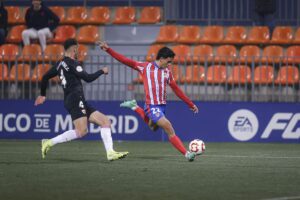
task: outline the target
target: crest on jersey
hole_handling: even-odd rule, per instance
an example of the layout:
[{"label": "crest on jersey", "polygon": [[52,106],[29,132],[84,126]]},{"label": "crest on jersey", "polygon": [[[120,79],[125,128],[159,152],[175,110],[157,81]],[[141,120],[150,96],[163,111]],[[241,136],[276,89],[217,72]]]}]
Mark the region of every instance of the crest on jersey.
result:
[{"label": "crest on jersey", "polygon": [[76,69],[77,72],[82,72],[83,70],[82,66],[77,66]]}]

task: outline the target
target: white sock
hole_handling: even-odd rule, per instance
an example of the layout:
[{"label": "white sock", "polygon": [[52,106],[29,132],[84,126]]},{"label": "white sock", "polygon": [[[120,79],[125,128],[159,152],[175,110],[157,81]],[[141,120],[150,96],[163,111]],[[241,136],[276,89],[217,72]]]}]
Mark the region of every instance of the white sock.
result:
[{"label": "white sock", "polygon": [[51,139],[52,144],[55,145],[61,143],[67,142],[78,138],[78,137],[75,130],[69,130]]},{"label": "white sock", "polygon": [[101,128],[101,135],[106,151],[106,152],[111,151],[113,151],[113,143],[111,135],[111,129],[109,128]]}]

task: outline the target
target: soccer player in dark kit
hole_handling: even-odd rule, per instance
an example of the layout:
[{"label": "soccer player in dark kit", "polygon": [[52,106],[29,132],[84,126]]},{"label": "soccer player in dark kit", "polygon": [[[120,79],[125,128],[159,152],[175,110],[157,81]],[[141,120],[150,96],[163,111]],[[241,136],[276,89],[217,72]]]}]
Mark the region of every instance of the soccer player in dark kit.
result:
[{"label": "soccer player in dark kit", "polygon": [[77,60],[78,54],[78,42],[74,39],[67,39],[64,44],[65,54],[62,60],[58,61],[56,65],[54,66],[43,76],[41,86],[41,94],[37,98],[35,102],[36,106],[44,103],[46,99],[46,91],[48,80],[56,76],[59,76],[64,93],[64,106],[70,114],[75,128],[74,130],[69,130],[51,139],[43,139],[41,148],[43,160],[50,148],[57,144],[71,141],[84,136],[87,134],[87,128],[88,122],[90,122],[101,126],[101,135],[107,154],[107,159],[110,161],[121,159],[127,156],[129,152],[116,152],[113,148],[113,141],[111,135],[111,126],[109,118],[89,105],[85,99],[81,79],[87,82],[91,82],[95,80],[103,74],[108,74],[108,68],[105,67],[92,74],[88,74]]}]

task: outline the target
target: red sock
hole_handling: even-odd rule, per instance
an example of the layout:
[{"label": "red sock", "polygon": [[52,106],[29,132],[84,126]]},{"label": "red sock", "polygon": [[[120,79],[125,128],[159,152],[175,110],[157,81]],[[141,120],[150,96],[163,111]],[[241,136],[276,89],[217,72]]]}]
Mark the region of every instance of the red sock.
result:
[{"label": "red sock", "polygon": [[176,135],[170,138],[169,139],[169,140],[174,147],[184,155],[185,155],[187,151],[184,146],[182,142],[179,137],[177,137]]},{"label": "red sock", "polygon": [[146,123],[147,125],[149,122],[149,118],[146,116],[144,111],[141,107],[137,106],[137,107],[134,111],[140,115],[140,116]]}]

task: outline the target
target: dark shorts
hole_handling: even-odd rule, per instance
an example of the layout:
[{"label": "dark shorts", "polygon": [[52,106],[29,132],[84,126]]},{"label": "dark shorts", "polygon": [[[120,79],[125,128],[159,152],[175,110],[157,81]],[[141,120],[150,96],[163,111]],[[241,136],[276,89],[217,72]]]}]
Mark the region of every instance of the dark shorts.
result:
[{"label": "dark shorts", "polygon": [[161,118],[165,116],[165,111],[166,105],[146,105],[145,103],[144,110],[145,112],[149,119],[151,119],[154,123],[158,123],[156,122]]},{"label": "dark shorts", "polygon": [[84,96],[76,93],[71,93],[65,97],[64,104],[65,107],[71,116],[72,120],[73,121],[81,117],[85,117],[89,118],[92,113],[96,111],[96,109],[89,105],[85,100]]}]

